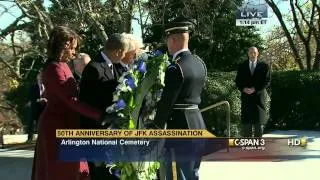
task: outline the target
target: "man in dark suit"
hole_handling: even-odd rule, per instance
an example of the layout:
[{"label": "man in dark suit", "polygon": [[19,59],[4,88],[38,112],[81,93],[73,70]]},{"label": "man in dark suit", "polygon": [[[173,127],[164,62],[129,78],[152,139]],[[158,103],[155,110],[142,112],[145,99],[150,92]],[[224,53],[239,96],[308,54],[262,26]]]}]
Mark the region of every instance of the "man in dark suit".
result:
[{"label": "man in dark suit", "polygon": [[[262,61],[258,60],[259,53],[257,47],[250,47],[248,50],[248,54],[249,60],[246,61],[240,64],[238,70],[235,81],[238,88],[241,93],[241,117],[242,133],[241,133],[243,137],[262,137],[263,131],[263,124],[265,120],[265,110],[266,112],[265,103],[265,90],[268,86],[270,82],[270,73],[268,65]],[[253,133],[252,128],[255,128]]]},{"label": "man in dark suit", "polygon": [[[191,23],[183,18],[179,17],[167,25],[165,30],[167,46],[170,54],[173,55],[173,63],[169,65],[165,73],[165,86],[162,95],[161,100],[159,101],[154,122],[155,128],[163,128],[167,123],[167,129],[207,129],[198,108],[202,98],[200,96],[204,86],[206,75],[206,67],[203,61],[199,57],[192,55],[188,48],[189,34]],[[195,180],[199,179],[198,172],[201,160],[201,156],[196,155],[196,158],[190,160],[182,161],[181,157],[176,159],[176,172],[172,172],[172,162],[176,156],[184,154],[180,152],[185,152],[186,148],[173,147],[167,143],[165,144],[168,159],[166,169],[167,172],[166,179],[169,180],[173,178],[173,174],[177,174],[177,178],[180,180]],[[202,149],[198,145],[197,148]]]},{"label": "man in dark suit", "polygon": [[27,103],[27,107],[29,110],[29,117],[28,134],[28,138],[27,142],[29,143],[33,140],[34,130],[34,123],[36,126],[37,127],[40,116],[46,105],[47,101],[47,99],[43,97],[44,90],[44,86],[42,82],[41,72],[37,75],[37,79],[36,83],[31,86],[29,93],[29,102]]},{"label": "man in dark suit", "polygon": [[[115,69],[114,64],[117,64],[124,58],[128,48],[126,47],[128,46],[127,41],[121,34],[116,33],[111,35],[105,44],[103,49],[96,58],[91,61],[84,69],[81,79],[80,88],[80,101],[88,104],[100,109],[104,111],[107,107],[113,104],[113,93],[118,83],[117,81],[120,75],[118,73]],[[88,162],[89,166],[90,174],[92,180],[105,179],[118,179],[115,175],[111,175],[103,163],[98,163]],[[81,127],[88,129],[99,129],[103,128],[101,122],[97,122],[93,120],[89,119],[85,117],[81,117]]]}]

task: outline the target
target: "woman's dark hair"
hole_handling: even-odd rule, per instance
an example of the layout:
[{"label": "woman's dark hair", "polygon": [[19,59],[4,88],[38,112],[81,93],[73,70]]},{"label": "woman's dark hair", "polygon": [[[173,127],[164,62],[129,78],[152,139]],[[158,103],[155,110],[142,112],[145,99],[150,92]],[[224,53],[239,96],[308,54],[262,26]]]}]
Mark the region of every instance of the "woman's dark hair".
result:
[{"label": "woman's dark hair", "polygon": [[63,26],[57,26],[51,31],[48,43],[47,52],[48,58],[47,63],[58,61],[58,59],[64,47],[67,42],[72,42],[75,40],[77,40],[79,45],[79,43],[80,39],[78,34],[73,30],[67,27]]}]

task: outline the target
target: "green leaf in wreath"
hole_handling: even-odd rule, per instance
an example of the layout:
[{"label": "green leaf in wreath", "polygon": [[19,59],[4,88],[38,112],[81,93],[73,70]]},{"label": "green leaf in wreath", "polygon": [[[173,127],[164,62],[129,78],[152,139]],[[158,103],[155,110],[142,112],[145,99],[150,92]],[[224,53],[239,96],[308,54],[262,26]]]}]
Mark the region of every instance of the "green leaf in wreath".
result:
[{"label": "green leaf in wreath", "polygon": [[135,129],[135,125],[134,120],[131,116],[129,122],[129,127],[127,128],[131,129]]},{"label": "green leaf in wreath", "polygon": [[134,99],[133,94],[130,94],[128,106],[131,108],[133,108],[134,104]]},{"label": "green leaf in wreath", "polygon": [[127,175],[125,173],[121,173],[120,180],[127,180]]},{"label": "green leaf in wreath", "polygon": [[131,163],[127,163],[129,164],[126,164],[125,169],[127,175],[130,176],[131,176],[133,172],[132,168]]}]

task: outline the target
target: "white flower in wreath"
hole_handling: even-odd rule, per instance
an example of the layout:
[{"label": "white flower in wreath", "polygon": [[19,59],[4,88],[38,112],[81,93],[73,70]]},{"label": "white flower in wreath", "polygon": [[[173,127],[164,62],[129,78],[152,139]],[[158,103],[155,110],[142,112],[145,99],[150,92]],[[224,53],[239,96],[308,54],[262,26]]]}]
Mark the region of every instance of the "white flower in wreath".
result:
[{"label": "white flower in wreath", "polygon": [[125,92],[129,91],[128,90],[127,84],[126,83],[127,79],[123,79],[118,86],[117,85],[116,91]]},{"label": "white flower in wreath", "polygon": [[129,92],[127,91],[132,92],[133,91],[131,87],[130,89],[130,86],[126,86],[126,88],[124,92]]},{"label": "white flower in wreath", "polygon": [[150,92],[148,92],[145,98],[146,102],[145,103],[146,107],[150,107],[152,104],[152,93]]},{"label": "white flower in wreath", "polygon": [[118,116],[122,118],[126,117],[125,116],[123,113],[119,113]]},{"label": "white flower in wreath", "polygon": [[138,178],[141,179],[150,180],[155,179],[157,178],[157,174],[153,167],[153,166],[157,165],[157,162],[144,162],[142,166],[142,167],[139,168]]},{"label": "white flower in wreath", "polygon": [[158,79],[159,77],[159,82],[163,87],[165,85],[164,80],[165,82],[165,73],[162,71],[160,71],[159,75]]},{"label": "white flower in wreath", "polygon": [[114,94],[113,97],[113,101],[118,101],[120,96],[119,94]]},{"label": "white flower in wreath", "polygon": [[135,64],[134,64],[132,69],[136,70],[138,66]]},{"label": "white flower in wreath", "polygon": [[152,110],[152,113],[148,115],[147,119],[152,120],[154,120],[156,113],[155,109],[153,112]]},{"label": "white flower in wreath", "polygon": [[156,101],[159,101],[160,100],[162,95],[163,89],[160,89],[156,91],[155,95],[156,97],[155,96]]},{"label": "white flower in wreath", "polygon": [[126,71],[128,72],[124,72],[118,80],[119,83],[123,83],[123,81],[124,81],[126,76],[129,74],[130,74],[131,71]]}]

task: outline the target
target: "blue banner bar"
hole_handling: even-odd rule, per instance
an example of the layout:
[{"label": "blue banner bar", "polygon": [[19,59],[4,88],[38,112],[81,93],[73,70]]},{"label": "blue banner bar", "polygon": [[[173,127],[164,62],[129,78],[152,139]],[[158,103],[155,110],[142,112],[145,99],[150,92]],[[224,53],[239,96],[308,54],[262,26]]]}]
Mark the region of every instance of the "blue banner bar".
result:
[{"label": "blue banner bar", "polygon": [[87,138],[79,139],[64,138],[59,140],[60,147],[59,150],[59,160],[64,161],[73,162],[82,160],[93,161],[115,162],[120,161],[124,162],[147,161],[156,161],[168,159],[168,150],[174,149],[176,160],[187,160],[187,161],[199,159],[203,155],[212,153],[218,150],[226,148],[228,143],[227,139],[219,139],[215,138],[201,139],[197,138],[189,139],[156,139],[152,138],[148,139],[137,138],[137,139],[132,138],[112,139],[89,139]]}]

